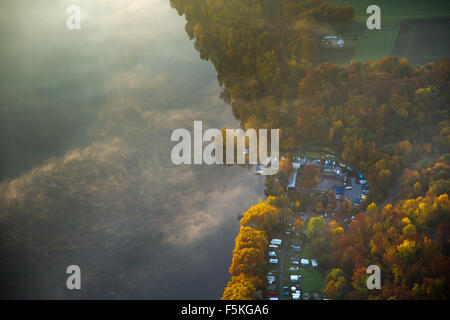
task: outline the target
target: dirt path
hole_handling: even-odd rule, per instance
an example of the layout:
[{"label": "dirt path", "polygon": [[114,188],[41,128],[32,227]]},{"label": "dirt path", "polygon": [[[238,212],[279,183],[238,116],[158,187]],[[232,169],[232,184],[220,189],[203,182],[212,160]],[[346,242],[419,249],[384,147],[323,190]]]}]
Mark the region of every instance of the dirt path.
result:
[{"label": "dirt path", "polygon": [[282,245],[280,250],[279,271],[278,275],[279,275],[278,287],[279,299],[282,300],[284,296],[282,290],[283,285],[283,281],[284,259],[285,249],[287,245],[287,239],[283,239]]}]

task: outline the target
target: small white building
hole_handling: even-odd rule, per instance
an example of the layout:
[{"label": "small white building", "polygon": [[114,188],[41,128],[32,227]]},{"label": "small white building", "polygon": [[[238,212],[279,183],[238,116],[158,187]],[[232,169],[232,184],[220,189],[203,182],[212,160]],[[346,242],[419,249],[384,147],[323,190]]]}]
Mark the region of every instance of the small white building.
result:
[{"label": "small white building", "polygon": [[342,48],[344,45],[344,39],[340,36],[332,35],[328,35],[330,36],[325,36],[321,39],[320,43],[321,41],[322,46],[327,48],[330,47],[337,47]]}]

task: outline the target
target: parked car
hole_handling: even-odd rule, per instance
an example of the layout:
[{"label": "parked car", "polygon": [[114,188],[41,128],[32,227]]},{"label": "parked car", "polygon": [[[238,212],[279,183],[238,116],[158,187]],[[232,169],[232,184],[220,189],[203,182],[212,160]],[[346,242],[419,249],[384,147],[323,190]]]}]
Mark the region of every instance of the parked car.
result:
[{"label": "parked car", "polygon": [[269,245],[269,249],[273,251],[275,251],[279,249],[280,248],[276,245],[271,245],[273,244]]}]

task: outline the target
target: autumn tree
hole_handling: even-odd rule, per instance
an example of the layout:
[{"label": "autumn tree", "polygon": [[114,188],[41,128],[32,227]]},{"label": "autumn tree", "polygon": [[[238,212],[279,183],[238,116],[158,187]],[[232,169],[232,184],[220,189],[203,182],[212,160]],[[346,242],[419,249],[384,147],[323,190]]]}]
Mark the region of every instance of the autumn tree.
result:
[{"label": "autumn tree", "polygon": [[324,292],[327,298],[332,299],[339,299],[343,298],[343,294],[347,283],[343,270],[338,268],[335,268],[330,271],[326,278],[326,284],[324,290]]},{"label": "autumn tree", "polygon": [[320,169],[316,167],[312,166],[304,166],[302,170],[301,181],[301,185],[306,188],[312,188],[316,187],[319,181],[320,173]]},{"label": "autumn tree", "polygon": [[279,217],[279,213],[278,209],[270,205],[265,202],[260,202],[260,203],[249,208],[250,209],[246,212],[241,220],[241,224],[244,226],[250,226],[258,230],[262,230],[266,232],[270,232],[276,224]]},{"label": "autumn tree", "polygon": [[307,227],[306,236],[307,234],[308,239],[312,239],[322,234],[325,229],[326,225],[326,224],[323,218],[317,217],[312,217],[309,221]]},{"label": "autumn tree", "polygon": [[221,300],[255,300],[257,297],[257,291],[254,285],[255,279],[244,274],[241,274],[237,276],[233,276],[227,285],[222,296]]}]

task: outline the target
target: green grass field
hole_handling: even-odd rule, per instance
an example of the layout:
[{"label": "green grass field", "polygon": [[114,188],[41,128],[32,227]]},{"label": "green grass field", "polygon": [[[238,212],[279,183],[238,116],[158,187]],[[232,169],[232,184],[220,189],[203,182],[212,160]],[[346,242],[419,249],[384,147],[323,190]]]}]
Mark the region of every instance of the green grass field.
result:
[{"label": "green grass field", "polygon": [[367,17],[366,10],[369,5],[375,4],[379,6],[381,10],[382,26],[383,28],[383,23],[390,24],[400,19],[414,19],[418,17],[425,18],[430,18],[446,16],[450,13],[450,2],[446,0],[379,0],[375,1],[371,0],[325,0],[325,2],[332,3],[338,5],[350,5],[354,8],[355,14],[355,21],[366,22]]},{"label": "green grass field", "polygon": [[444,57],[450,57],[450,46],[448,41],[450,26],[450,19],[443,20],[435,19],[434,20],[418,21],[410,21],[406,22],[401,26],[398,37],[393,50],[393,55],[407,58],[412,64],[423,64],[432,61],[437,61]]},{"label": "green grass field", "polygon": [[[367,0],[326,0],[330,3],[342,5],[351,5],[355,11],[355,22],[336,23],[324,26],[322,32],[332,32],[344,35],[344,37],[352,37],[359,35],[359,40],[346,40],[345,47],[340,49],[334,48],[323,51],[323,59],[339,65],[348,64],[351,60],[360,61],[377,60],[383,57],[392,55],[400,29],[404,22],[412,20],[428,20],[440,18],[450,18],[450,1],[439,1],[433,0],[429,1],[409,0],[380,0],[375,2]],[[367,7],[372,4],[377,4],[381,10],[381,30],[368,30],[366,26],[366,21],[369,15],[366,12]],[[429,61],[434,59],[435,48],[431,48],[429,53],[423,54],[421,60],[415,63],[422,63],[427,60],[429,55]],[[446,29],[441,32],[448,36]]]}]

